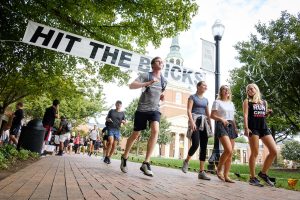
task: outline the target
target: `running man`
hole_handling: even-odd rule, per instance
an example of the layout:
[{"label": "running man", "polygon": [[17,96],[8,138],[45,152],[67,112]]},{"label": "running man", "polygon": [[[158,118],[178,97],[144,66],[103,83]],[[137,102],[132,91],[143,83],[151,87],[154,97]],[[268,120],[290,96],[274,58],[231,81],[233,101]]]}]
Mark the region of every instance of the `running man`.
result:
[{"label": "running man", "polygon": [[110,164],[111,163],[110,159],[113,154],[118,141],[120,140],[120,129],[121,125],[126,123],[125,116],[124,112],[122,110],[121,112],[122,102],[118,100],[115,104],[116,108],[117,109],[111,109],[108,114],[106,118],[106,124],[108,132],[108,139],[106,155],[104,159],[104,162],[108,164]]},{"label": "running man", "polygon": [[127,173],[128,170],[127,165],[127,161],[130,149],[134,143],[140,135],[141,131],[146,129],[148,121],[150,125],[151,133],[147,145],[147,150],[145,160],[140,168],[143,173],[148,176],[153,176],[150,165],[150,158],[155,147],[158,138],[160,117],[161,115],[159,107],[159,103],[164,100],[164,96],[163,92],[166,86],[167,82],[164,78],[161,73],[163,66],[163,60],[159,57],[155,57],[151,62],[152,72],[141,74],[129,85],[129,89],[136,89],[143,88],[143,91],[139,100],[138,106],[135,115],[134,124],[134,128],[133,132],[127,141],[125,151],[121,158],[121,165],[120,167],[122,172]]}]

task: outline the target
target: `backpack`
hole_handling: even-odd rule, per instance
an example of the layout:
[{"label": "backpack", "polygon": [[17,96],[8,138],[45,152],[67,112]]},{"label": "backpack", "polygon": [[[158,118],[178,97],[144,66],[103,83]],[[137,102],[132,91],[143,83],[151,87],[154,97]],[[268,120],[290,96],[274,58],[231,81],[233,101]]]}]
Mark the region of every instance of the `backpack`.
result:
[{"label": "backpack", "polygon": [[65,130],[66,132],[70,132],[72,130],[72,126],[70,122],[67,122],[66,126],[65,124]]},{"label": "backpack", "polygon": [[[167,84],[166,85],[165,79],[161,74],[161,81],[160,79],[162,90],[162,92],[164,92]],[[153,79],[153,74],[154,73],[150,72],[148,74],[148,81],[154,80]]]}]

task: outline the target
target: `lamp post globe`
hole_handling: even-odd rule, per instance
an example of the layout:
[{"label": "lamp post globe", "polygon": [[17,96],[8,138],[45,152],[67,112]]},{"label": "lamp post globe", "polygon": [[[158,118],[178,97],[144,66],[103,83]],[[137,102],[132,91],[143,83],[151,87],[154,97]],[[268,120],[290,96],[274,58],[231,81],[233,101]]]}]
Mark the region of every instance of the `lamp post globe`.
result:
[{"label": "lamp post globe", "polygon": [[217,36],[220,41],[224,33],[225,27],[221,22],[220,20],[216,20],[212,27],[212,33],[215,39],[215,41]]},{"label": "lamp post globe", "polygon": [[212,33],[214,37],[216,49],[215,66],[215,99],[217,98],[218,92],[220,85],[220,62],[219,43],[221,40],[224,33],[225,27],[221,22],[220,20],[216,20],[213,26],[212,27]]},{"label": "lamp post globe", "polygon": [[[216,49],[215,66],[215,99],[217,99],[220,85],[220,63],[219,44],[220,40],[221,40],[224,33],[225,27],[221,22],[220,20],[216,20],[212,27],[212,33],[214,37]],[[215,167],[218,163],[220,156],[220,151],[219,140],[217,136],[215,134],[214,141],[214,145],[212,154],[210,158],[209,159],[208,171],[214,172],[215,171]]]}]

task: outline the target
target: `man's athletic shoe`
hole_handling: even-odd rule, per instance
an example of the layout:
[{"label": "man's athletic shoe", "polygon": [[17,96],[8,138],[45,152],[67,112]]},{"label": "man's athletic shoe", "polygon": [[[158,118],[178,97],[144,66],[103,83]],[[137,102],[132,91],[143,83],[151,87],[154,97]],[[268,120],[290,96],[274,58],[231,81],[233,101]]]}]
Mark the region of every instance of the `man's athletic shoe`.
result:
[{"label": "man's athletic shoe", "polygon": [[121,163],[120,168],[123,173],[127,173],[128,172],[127,163],[127,159],[125,159],[122,155],[121,157]]},{"label": "man's athletic shoe", "polygon": [[263,186],[260,182],[255,176],[254,178],[250,178],[249,183],[249,184],[254,186],[263,187]]},{"label": "man's athletic shoe", "polygon": [[111,161],[109,157],[107,157],[107,162],[105,163],[110,164],[111,164]]},{"label": "man's athletic shoe", "polygon": [[271,180],[270,182],[269,176],[261,172],[260,171],[258,175],[263,181],[264,179],[265,184],[266,182],[268,186],[269,184],[269,186],[274,187],[274,184]]},{"label": "man's athletic shoe", "polygon": [[153,172],[151,170],[150,164],[147,162],[143,162],[142,167],[141,165],[140,169],[145,175],[153,177]]}]

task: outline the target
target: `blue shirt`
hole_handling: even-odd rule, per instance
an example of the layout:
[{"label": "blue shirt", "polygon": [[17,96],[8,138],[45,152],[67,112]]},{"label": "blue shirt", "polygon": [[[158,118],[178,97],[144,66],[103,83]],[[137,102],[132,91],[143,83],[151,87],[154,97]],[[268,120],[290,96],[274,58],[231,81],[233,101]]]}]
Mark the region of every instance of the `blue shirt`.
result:
[{"label": "blue shirt", "polygon": [[192,112],[192,113],[197,114],[201,114],[206,115],[206,114],[205,110],[208,105],[208,99],[204,97],[200,98],[198,95],[194,94],[190,96],[189,99],[193,101]]}]

